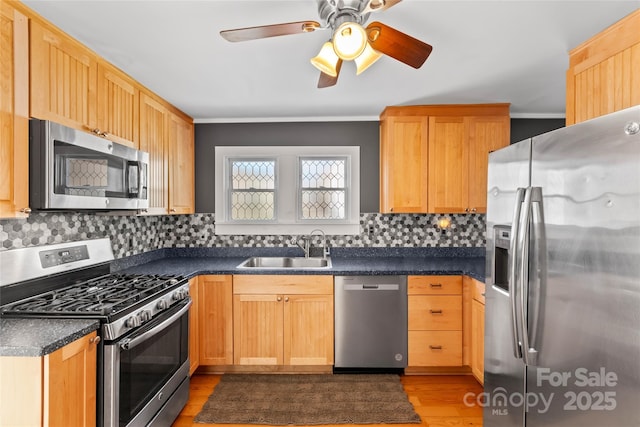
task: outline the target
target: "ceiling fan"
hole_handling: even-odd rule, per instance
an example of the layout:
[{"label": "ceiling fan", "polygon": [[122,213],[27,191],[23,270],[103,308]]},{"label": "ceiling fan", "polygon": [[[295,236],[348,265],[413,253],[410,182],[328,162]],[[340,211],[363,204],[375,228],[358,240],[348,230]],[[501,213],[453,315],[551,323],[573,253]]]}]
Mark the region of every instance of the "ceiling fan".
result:
[{"label": "ceiling fan", "polygon": [[315,21],[302,21],[234,29],[221,31],[220,35],[230,42],[245,41],[278,36],[311,32],[328,29],[332,30],[332,38],[323,45],[318,55],[311,59],[311,63],[321,72],[318,84],[318,89],[336,85],[343,61],[353,60],[356,65],[356,73],[360,74],[384,54],[415,68],[420,68],[432,51],[432,46],[379,22],[373,22],[363,27],[370,13],[383,11],[399,3],[402,0],[317,0],[319,17],[322,23]]}]

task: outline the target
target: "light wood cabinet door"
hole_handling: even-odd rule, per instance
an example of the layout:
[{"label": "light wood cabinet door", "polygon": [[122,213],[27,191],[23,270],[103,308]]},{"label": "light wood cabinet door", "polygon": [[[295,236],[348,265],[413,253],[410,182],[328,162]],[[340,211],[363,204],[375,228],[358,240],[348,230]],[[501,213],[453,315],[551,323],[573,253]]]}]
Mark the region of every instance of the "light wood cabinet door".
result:
[{"label": "light wood cabinet door", "polygon": [[149,207],[144,213],[152,215],[167,214],[169,209],[169,199],[168,161],[169,157],[168,136],[168,111],[165,106],[149,94],[141,92],[140,97],[140,150],[149,152],[148,181]]},{"label": "light wood cabinet door", "polygon": [[381,127],[380,174],[380,213],[396,213],[427,212],[428,182],[428,119],[424,117],[407,116],[409,117],[391,117],[383,118]]},{"label": "light wood cabinet door", "polygon": [[484,379],[484,331],[485,305],[478,301],[479,300],[474,299],[471,304],[471,370],[476,379],[482,384]]},{"label": "light wood cabinet door", "polygon": [[334,357],[334,339],[333,330],[334,326],[333,295],[284,295],[284,365],[333,365]]},{"label": "light wood cabinet door", "polygon": [[566,126],[570,125],[640,104],[640,8],[570,51],[569,56],[569,67],[566,74],[567,89],[566,94]]},{"label": "light wood cabinet door", "polygon": [[199,303],[198,280],[196,277],[189,280],[189,293],[192,301],[192,305],[189,309],[189,354],[190,364],[189,375],[192,375],[199,366],[200,351],[199,350]]},{"label": "light wood cabinet door", "polygon": [[234,330],[234,363],[238,365],[282,365],[284,360],[283,333],[283,299],[281,295],[268,294],[264,295],[248,294],[242,294],[233,296]]},{"label": "light wood cabinet door", "polygon": [[203,275],[198,277],[198,311],[199,347],[199,365],[233,365],[233,288],[233,280],[231,275]]},{"label": "light wood cabinet door", "polygon": [[32,117],[50,120],[78,129],[89,131],[96,129],[97,116],[96,101],[97,60],[93,53],[79,43],[52,27],[31,19],[30,28],[30,108]]},{"label": "light wood cabinet door", "polygon": [[0,357],[0,425],[5,426],[23,425],[28,426],[82,426],[87,427],[96,425],[96,394],[97,348],[96,331],[42,357]]},{"label": "light wood cabinet door", "polygon": [[429,158],[428,165],[429,193],[428,202],[429,212],[440,213],[459,213],[464,212],[468,204],[468,181],[469,167],[467,151],[468,118],[462,117],[429,117]]},{"label": "light wood cabinet door", "polygon": [[488,159],[489,153],[509,145],[510,141],[510,120],[508,116],[478,116],[468,118],[468,140],[467,145],[468,167],[468,196],[466,209],[472,213],[486,213]]},{"label": "light wood cabinet door", "polygon": [[97,69],[97,127],[102,135],[108,139],[137,149],[139,145],[138,141],[139,133],[139,89],[135,81],[114,67],[100,60]]},{"label": "light wood cabinet door", "polygon": [[96,426],[96,382],[97,360],[97,346],[95,342],[96,333],[95,332],[65,346],[45,357],[44,370],[44,393],[45,397],[44,414],[44,424],[52,426],[72,425],[77,426]]},{"label": "light wood cabinet door", "polygon": [[172,214],[188,214],[195,212],[194,192],[195,194],[194,157],[194,142],[193,123],[173,113],[169,115],[168,135],[169,151],[169,212]]},{"label": "light wood cabinet door", "polygon": [[28,143],[29,95],[29,67],[28,22],[27,17],[10,7],[5,1],[0,6],[0,73],[2,80],[0,87],[0,218],[25,217],[29,211],[28,181],[29,177]]}]

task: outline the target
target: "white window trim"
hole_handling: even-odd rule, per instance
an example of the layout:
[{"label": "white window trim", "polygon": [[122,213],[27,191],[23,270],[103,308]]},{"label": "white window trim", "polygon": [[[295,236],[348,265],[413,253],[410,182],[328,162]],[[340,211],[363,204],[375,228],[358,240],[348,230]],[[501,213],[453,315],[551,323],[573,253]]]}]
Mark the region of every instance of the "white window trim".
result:
[{"label": "white window trim", "polygon": [[[355,146],[265,146],[237,147],[217,146],[215,150],[215,233],[222,235],[297,235],[310,233],[313,229],[320,228],[327,234],[338,235],[359,235],[360,193],[360,162],[359,147]],[[303,220],[298,218],[299,170],[299,161],[300,157],[347,157],[347,165],[348,195],[345,220]],[[228,195],[229,159],[241,159],[244,158],[276,158],[276,207],[276,221],[230,221],[227,193]]]}]

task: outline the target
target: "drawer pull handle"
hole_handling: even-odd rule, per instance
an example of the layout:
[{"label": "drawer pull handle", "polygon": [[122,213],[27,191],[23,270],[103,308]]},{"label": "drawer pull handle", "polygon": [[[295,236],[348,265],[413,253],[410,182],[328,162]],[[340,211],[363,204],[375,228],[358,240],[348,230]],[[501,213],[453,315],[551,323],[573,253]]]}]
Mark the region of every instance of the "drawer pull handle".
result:
[{"label": "drawer pull handle", "polygon": [[429,348],[432,350],[442,350],[442,346],[440,345],[437,346],[429,345]]},{"label": "drawer pull handle", "polygon": [[432,288],[442,288],[442,284],[438,283],[431,283],[430,286]]},{"label": "drawer pull handle", "polygon": [[430,310],[430,313],[433,314],[441,314],[444,312],[441,310]]}]

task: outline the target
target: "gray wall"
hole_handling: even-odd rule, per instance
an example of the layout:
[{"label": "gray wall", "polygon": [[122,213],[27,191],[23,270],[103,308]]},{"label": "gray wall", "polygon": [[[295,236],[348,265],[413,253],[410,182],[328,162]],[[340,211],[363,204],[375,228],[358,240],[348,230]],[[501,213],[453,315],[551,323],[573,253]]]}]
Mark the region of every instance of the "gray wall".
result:
[{"label": "gray wall", "polygon": [[379,121],[369,122],[306,122],[195,124],[195,178],[196,213],[214,212],[215,207],[214,186],[214,146],[293,146],[297,145],[310,146],[360,146],[360,195],[360,212],[379,212]]},{"label": "gray wall", "polygon": [[[361,193],[360,208],[363,213],[379,212],[379,122],[297,122],[275,123],[241,123],[195,124],[196,213],[213,213],[215,208],[214,185],[214,147],[218,145],[223,146],[280,145],[284,146],[299,145],[335,145],[360,146],[361,158]],[[511,119],[511,144],[533,136],[565,126],[565,119]]]}]

